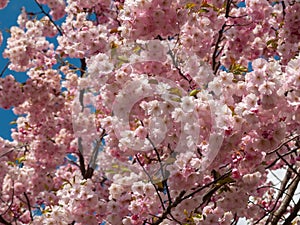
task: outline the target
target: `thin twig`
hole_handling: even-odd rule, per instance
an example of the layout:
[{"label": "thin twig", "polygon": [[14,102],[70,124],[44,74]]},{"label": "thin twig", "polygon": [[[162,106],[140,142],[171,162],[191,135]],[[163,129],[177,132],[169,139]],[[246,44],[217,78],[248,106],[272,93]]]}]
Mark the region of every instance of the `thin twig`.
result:
[{"label": "thin twig", "polygon": [[10,63],[11,62],[7,62],[0,74],[0,76],[1,78],[8,67]]},{"label": "thin twig", "polygon": [[5,225],[13,225],[11,223],[6,221],[2,216],[1,214],[0,217],[0,222],[4,224]]},{"label": "thin twig", "polygon": [[281,149],[281,147],[282,147],[289,142],[299,137],[300,137],[300,135],[297,135],[280,144],[278,147],[271,151],[265,154],[267,154],[268,155],[273,153]]},{"label": "thin twig", "polygon": [[30,202],[27,194],[25,193],[27,192],[24,192],[24,196],[25,196],[28,208],[30,215],[31,221],[33,221],[33,215],[32,214]]},{"label": "thin twig", "polygon": [[182,202],[182,198],[186,192],[186,191],[182,190],[184,191],[181,191],[179,195],[178,195],[173,203],[168,205],[167,209],[166,209],[156,222],[151,225],[158,225],[171,213],[171,209],[176,207],[176,206]]},{"label": "thin twig", "polygon": [[[292,149],[289,151],[281,155],[283,157],[284,157],[293,153],[296,153],[298,149],[300,149],[299,147]],[[279,162],[280,158],[276,158],[272,163],[268,165],[265,169],[269,169],[274,166],[277,162],[278,160]]]},{"label": "thin twig", "polygon": [[[219,50],[221,41],[222,41],[224,31],[227,26],[226,21],[222,26],[218,33],[218,36],[215,44],[214,51],[212,57],[212,69],[214,72],[214,74],[216,74],[221,64],[218,62],[217,61],[218,56],[221,54],[221,50]],[[227,0],[226,5],[225,18],[227,18],[229,17],[231,2],[232,4],[232,0]],[[224,47],[220,48],[223,49],[223,48]]]},{"label": "thin twig", "polygon": [[160,157],[159,153],[156,147],[152,141],[149,137],[148,135],[147,138],[152,146],[156,154],[160,167],[161,174],[163,179],[162,178],[162,183],[166,190],[169,202],[170,203],[172,203],[172,201],[169,189],[167,182],[167,178],[165,172],[163,168],[162,161]]},{"label": "thin twig", "polygon": [[285,212],[286,212],[289,205],[297,188],[298,184],[300,180],[300,176],[298,175],[297,174],[295,178],[292,182],[288,190],[288,194],[286,195],[277,211],[274,214],[273,220],[272,220],[270,224],[273,225],[277,225],[279,221]]},{"label": "thin twig", "polygon": [[92,177],[95,169],[96,167],[96,160],[97,158],[99,153],[99,149],[102,143],[104,136],[106,135],[105,130],[104,128],[103,130],[99,140],[97,140],[95,147],[94,147],[92,155],[89,163],[88,166],[87,170],[86,170],[84,175],[84,179],[88,179]]},{"label": "thin twig", "polygon": [[86,172],[85,168],[85,164],[84,160],[83,153],[82,138],[80,137],[78,137],[78,148],[79,164],[81,173],[83,177],[84,177],[84,176]]},{"label": "thin twig", "polygon": [[[276,207],[278,202],[285,192],[287,185],[292,175],[292,170],[289,168],[288,168],[285,175],[284,179],[282,180],[280,188],[275,201],[274,205],[270,211],[273,212]],[[266,224],[273,220],[273,214],[271,213],[268,218],[266,222]]]},{"label": "thin twig", "polygon": [[80,60],[81,64],[80,72],[80,76],[83,77],[86,70],[87,66],[85,58],[81,58]]},{"label": "thin twig", "polygon": [[[5,215],[10,209],[11,211],[12,204],[13,206],[14,198],[14,188],[12,188],[12,199],[8,207],[2,214],[3,215]],[[14,186],[14,181],[13,184],[12,186]]]},{"label": "thin twig", "polygon": [[14,151],[14,149],[11,149],[6,152],[4,152],[4,153],[0,155],[0,158]]},{"label": "thin twig", "polygon": [[139,164],[142,168],[145,173],[149,179],[151,183],[154,187],[161,203],[163,210],[165,210],[165,207],[162,199],[160,195],[159,191],[157,187],[154,183],[153,180],[142,164],[137,154],[136,153],[135,157],[137,160]]},{"label": "thin twig", "polygon": [[283,157],[277,152],[276,151],[277,156],[292,170],[296,175],[300,177],[299,171],[298,173],[297,170]]},{"label": "thin twig", "polygon": [[287,218],[286,218],[284,223],[282,224],[284,225],[288,225],[292,224],[293,219],[296,217],[300,209],[300,199],[299,199],[296,205],[295,205],[293,210]]},{"label": "thin twig", "polygon": [[55,26],[58,31],[60,35],[63,35],[63,33],[60,27],[54,22],[52,18],[43,8],[40,3],[37,2],[37,0],[34,0],[43,13],[47,16],[51,23]]},{"label": "thin twig", "polygon": [[224,179],[228,177],[230,177],[231,173],[231,170],[228,171],[224,174],[218,178],[211,182],[205,185],[200,187],[191,193],[187,195],[183,198],[184,199],[182,200],[187,199],[194,196],[197,193],[203,190],[208,187],[209,187],[214,184],[215,184],[219,181]]}]

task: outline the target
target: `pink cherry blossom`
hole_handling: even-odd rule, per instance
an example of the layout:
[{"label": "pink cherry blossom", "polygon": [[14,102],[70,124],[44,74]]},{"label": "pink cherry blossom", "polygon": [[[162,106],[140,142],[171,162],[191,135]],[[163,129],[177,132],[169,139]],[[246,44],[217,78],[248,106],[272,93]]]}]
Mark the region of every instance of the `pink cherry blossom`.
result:
[{"label": "pink cherry blossom", "polygon": [[[251,224],[297,224],[297,202],[285,203],[299,182],[299,146],[300,96],[299,15],[300,2],[291,0],[279,1],[238,0],[234,1],[206,0],[201,1],[171,0],[66,0],[39,0],[31,2],[38,5],[40,12],[29,12],[24,7],[16,18],[16,24],[9,28],[8,39],[0,33],[0,42],[4,48],[2,56],[10,62],[0,70],[0,108],[13,111],[16,117],[10,141],[0,138],[0,224],[63,224],[67,225],[94,224],[163,224],[167,225],[186,224],[211,224],[222,225],[237,224],[241,217]],[[267,176],[279,168],[286,172],[287,182],[282,178],[280,190]],[[27,80],[19,82],[19,72],[27,73]],[[9,1],[0,1],[0,9],[4,8]]]},{"label": "pink cherry blossom", "polygon": [[9,2],[9,0],[1,0],[0,3],[0,9],[2,9],[6,7]]}]

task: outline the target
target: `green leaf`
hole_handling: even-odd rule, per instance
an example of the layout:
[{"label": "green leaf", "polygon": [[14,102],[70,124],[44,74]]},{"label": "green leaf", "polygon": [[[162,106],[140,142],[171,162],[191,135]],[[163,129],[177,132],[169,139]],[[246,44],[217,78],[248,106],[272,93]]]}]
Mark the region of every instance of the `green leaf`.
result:
[{"label": "green leaf", "polygon": [[114,164],[113,163],[112,168],[119,168],[119,165],[118,164]]},{"label": "green leaf", "polygon": [[19,163],[23,163],[22,162],[26,161],[26,160],[25,156],[23,156],[18,158],[15,160]]},{"label": "green leaf", "polygon": [[235,63],[233,63],[230,67],[229,69],[231,73],[232,72],[234,74],[241,74],[247,72],[248,70],[247,68],[239,64]]},{"label": "green leaf", "polygon": [[9,123],[9,124],[13,125],[18,123],[15,121],[17,120],[14,120]]},{"label": "green leaf", "polygon": [[267,41],[266,45],[267,43],[267,46],[273,47],[271,48],[277,49],[278,44],[276,39],[269,39],[271,40]]},{"label": "green leaf", "polygon": [[133,50],[134,53],[138,53],[142,48],[140,46],[136,46]]},{"label": "green leaf", "polygon": [[181,98],[171,97],[170,99],[173,101],[177,102],[181,102]]},{"label": "green leaf", "polygon": [[115,174],[117,172],[114,170],[105,170],[105,172],[111,174]]},{"label": "green leaf", "polygon": [[16,164],[14,162],[10,161],[8,161],[7,164],[11,166],[14,166]]},{"label": "green leaf", "polygon": [[121,167],[121,171],[124,172],[131,172],[131,170],[125,167]]},{"label": "green leaf", "polygon": [[155,79],[149,79],[148,83],[151,84],[158,84],[158,81]]},{"label": "green leaf", "polygon": [[229,176],[225,176],[227,177],[222,178],[224,179],[218,180],[217,185],[221,185],[220,186],[231,183],[235,182],[235,180]]},{"label": "green leaf", "polygon": [[119,56],[116,58],[122,62],[127,63],[130,61],[124,56]]},{"label": "green leaf", "polygon": [[178,88],[169,88],[168,90],[170,94],[176,95],[180,97],[182,97],[182,94],[180,89]]},{"label": "green leaf", "polygon": [[172,157],[170,157],[168,158],[164,161],[167,165],[173,164],[176,160],[176,158]]},{"label": "green leaf", "polygon": [[198,10],[198,13],[205,13],[209,12],[209,10],[204,8],[200,8],[202,9]]},{"label": "green leaf", "polygon": [[184,6],[188,9],[190,9],[196,6],[196,4],[194,3],[188,3]]},{"label": "green leaf", "polygon": [[200,91],[200,90],[195,89],[191,91],[189,95],[192,96],[196,96]]}]

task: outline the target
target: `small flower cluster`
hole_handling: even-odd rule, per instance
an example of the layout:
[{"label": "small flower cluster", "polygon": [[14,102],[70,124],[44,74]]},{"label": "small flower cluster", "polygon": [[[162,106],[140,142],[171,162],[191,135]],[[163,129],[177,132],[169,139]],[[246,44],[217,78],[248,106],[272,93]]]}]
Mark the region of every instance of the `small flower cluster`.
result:
[{"label": "small flower cluster", "polygon": [[9,0],[1,0],[0,5],[0,9],[4,9],[7,5],[9,2]]},{"label": "small flower cluster", "polygon": [[176,3],[169,0],[165,0],[153,1],[148,0],[144,1],[138,1],[134,2],[129,1],[125,1],[123,8],[120,12],[119,17],[120,22],[121,21],[122,25],[120,29],[124,37],[135,40],[136,39],[143,39],[145,40],[154,38],[158,36],[164,37],[172,36],[179,32],[178,21],[176,11]]},{"label": "small flower cluster", "polygon": [[26,98],[24,94],[22,89],[23,89],[21,84],[19,82],[15,81],[15,78],[11,75],[9,75],[4,78],[0,78],[0,106],[5,109],[8,109],[14,106],[15,107],[19,105],[24,102]]},{"label": "small flower cluster", "polygon": [[37,0],[38,3],[42,4],[46,4],[50,9],[50,15],[52,16],[53,20],[58,20],[65,16],[65,9],[66,5],[64,0]]},{"label": "small flower cluster", "polygon": [[[25,71],[34,66],[44,65],[42,63],[46,63],[46,66],[51,66],[57,62],[53,56],[53,44],[49,45],[49,43],[43,35],[43,28],[45,24],[39,21],[26,21],[26,31],[20,28],[15,26],[10,29],[11,37],[7,41],[7,47],[4,52],[3,56],[10,59],[11,63],[9,66],[10,69],[17,71]],[[46,50],[47,54],[43,54]],[[50,53],[50,57],[46,55]],[[49,52],[47,51],[50,46]],[[52,52],[51,50],[51,46],[52,46]]]},{"label": "small flower cluster", "polygon": [[60,36],[58,38],[59,46],[57,50],[59,52],[64,56],[68,55],[66,56],[73,58],[82,58],[90,56],[96,53],[103,52],[107,50],[107,35],[108,31],[104,26],[100,25],[96,25],[91,21],[87,20],[88,13],[82,12],[75,15],[73,14],[69,14],[66,20],[62,25],[63,31],[66,35]]}]

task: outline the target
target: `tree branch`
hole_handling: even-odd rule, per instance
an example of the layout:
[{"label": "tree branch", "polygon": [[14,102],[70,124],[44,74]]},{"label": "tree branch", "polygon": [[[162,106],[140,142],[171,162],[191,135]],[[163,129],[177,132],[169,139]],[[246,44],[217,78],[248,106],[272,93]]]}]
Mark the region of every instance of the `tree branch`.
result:
[{"label": "tree branch", "polygon": [[[300,176],[296,174],[296,175],[295,179],[291,182],[290,186],[288,189],[287,195],[286,195],[277,211],[274,214],[273,220],[272,220],[270,224],[273,225],[277,225],[279,221],[283,215],[286,211],[290,203],[297,188],[298,184],[300,180]],[[300,204],[299,201],[296,206],[299,207],[298,204]]]},{"label": "tree branch", "polygon": [[0,222],[4,224],[5,225],[12,225],[12,224],[6,221],[2,216],[1,214],[0,217]]},{"label": "tree branch", "polygon": [[182,202],[182,198],[186,192],[187,191],[181,191],[181,193],[176,197],[175,201],[171,204],[169,204],[169,205],[165,211],[163,212],[162,217],[161,215],[155,223],[152,223],[152,225],[159,225],[163,220],[167,218],[167,214],[168,216],[171,212],[171,209],[176,207],[176,206]]},{"label": "tree branch", "polygon": [[284,225],[288,225],[292,224],[293,219],[296,217],[300,209],[300,199],[299,199],[296,205],[295,205],[293,210],[283,224]]},{"label": "tree branch", "polygon": [[33,215],[32,214],[30,202],[28,197],[26,193],[27,192],[24,192],[24,196],[25,196],[28,208],[28,209],[30,213],[30,216],[32,222],[33,220]]},{"label": "tree branch", "polygon": [[[273,207],[270,211],[271,212],[273,212],[276,207],[278,202],[285,192],[287,185],[292,175],[292,170],[289,168],[288,168],[285,175],[284,179],[281,181],[281,185]],[[271,220],[272,222],[273,217],[273,213],[270,213],[270,214],[266,222],[267,225]]]},{"label": "tree branch", "polygon": [[299,137],[300,137],[300,135],[297,135],[280,144],[278,147],[271,151],[265,154],[267,154],[268,155],[278,151],[279,150],[286,144],[291,141]]},{"label": "tree branch", "polygon": [[145,169],[140,160],[137,154],[136,153],[135,157],[137,160],[139,164],[142,168],[145,173],[149,179],[151,183],[154,187],[157,194],[161,203],[163,210],[165,210],[164,202],[163,201],[160,195],[159,191],[157,187],[154,183],[153,180],[149,174]]},{"label": "tree branch", "polygon": [[81,64],[80,73],[80,75],[82,78],[86,70],[87,66],[85,58],[81,58],[80,60]]},{"label": "tree branch", "polygon": [[9,61],[4,67],[0,74],[0,77],[2,77],[5,71],[8,67],[10,63]]},{"label": "tree branch", "polygon": [[[217,59],[223,49],[223,46],[220,51],[220,44],[222,40],[224,31],[227,26],[226,22],[221,26],[223,27],[219,30],[217,39],[215,45],[214,51],[212,57],[212,69],[214,72],[214,74],[216,74],[220,66],[220,62],[218,61],[217,63]],[[230,8],[232,1],[233,0],[227,0],[226,5],[225,18],[228,18],[229,16]]]},{"label": "tree branch", "polygon": [[277,156],[292,170],[296,175],[300,177],[300,174],[299,173],[287,160],[277,152],[276,151]]},{"label": "tree branch", "polygon": [[170,203],[172,203],[172,200],[170,195],[169,188],[167,182],[167,178],[165,172],[163,168],[162,162],[158,151],[156,147],[152,141],[149,137],[148,135],[147,138],[151,144],[156,154],[158,161],[160,165],[160,169],[162,177],[163,178],[162,181],[163,186],[166,190],[169,202]]},{"label": "tree branch", "polygon": [[37,2],[37,0],[34,0],[40,9],[41,9],[42,13],[43,13],[47,16],[51,23],[55,26],[58,31],[60,35],[63,35],[63,33],[60,27],[54,22],[52,18],[43,8],[40,3]]}]

